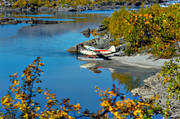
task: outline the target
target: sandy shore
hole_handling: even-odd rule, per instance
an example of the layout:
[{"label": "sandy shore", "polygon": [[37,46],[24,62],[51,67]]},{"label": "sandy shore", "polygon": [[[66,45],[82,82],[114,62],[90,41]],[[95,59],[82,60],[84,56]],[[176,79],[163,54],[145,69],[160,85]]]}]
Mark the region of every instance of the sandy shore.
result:
[{"label": "sandy shore", "polygon": [[157,60],[151,57],[151,55],[144,55],[140,56],[124,56],[118,57],[120,56],[115,56],[111,57],[111,59],[122,64],[128,65],[131,66],[135,66],[145,68],[156,68],[160,69],[164,64],[166,61],[170,61],[172,59],[157,59]]}]

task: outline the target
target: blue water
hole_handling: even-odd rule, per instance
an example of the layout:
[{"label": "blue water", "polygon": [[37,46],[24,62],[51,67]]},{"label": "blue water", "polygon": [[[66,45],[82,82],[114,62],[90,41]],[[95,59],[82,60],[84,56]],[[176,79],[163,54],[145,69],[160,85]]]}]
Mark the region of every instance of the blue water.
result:
[{"label": "blue water", "polygon": [[87,14],[111,14],[115,11],[119,10],[120,9],[116,9],[114,10],[89,10],[83,11],[80,13]]},{"label": "blue water", "polygon": [[[52,19],[46,18],[36,18],[32,20],[36,20],[49,21],[74,21],[76,20],[70,19],[54,19],[50,18]],[[15,18],[18,20],[31,20],[31,18]]]},{"label": "blue water", "polygon": [[20,16],[25,17],[23,16],[27,17],[25,16],[32,17],[51,17],[53,15],[49,14],[32,14],[34,15],[30,14],[25,14],[27,15],[17,15]]},{"label": "blue water", "polygon": [[[38,56],[42,56],[45,64],[43,68],[44,74],[41,78],[43,82],[40,87],[49,88],[52,92],[57,94],[58,99],[66,98],[70,98],[73,103],[80,103],[85,109],[87,108],[93,111],[98,109],[99,98],[96,93],[94,87],[97,86],[102,89],[111,88],[113,83],[117,85],[121,92],[125,93],[130,99],[135,98],[131,94],[127,89],[129,85],[133,88],[133,82],[137,80],[141,80],[138,85],[142,84],[142,80],[145,78],[147,73],[152,73],[152,71],[145,73],[139,73],[143,75],[141,76],[128,70],[122,70],[120,66],[117,70],[117,73],[124,75],[128,72],[130,81],[127,83],[119,83],[121,79],[116,80],[112,78],[112,73],[108,69],[104,68],[101,69],[101,73],[96,74],[92,72],[87,69],[81,69],[80,65],[87,63],[76,59],[76,56],[66,52],[66,48],[67,49],[79,43],[92,38],[92,36],[89,38],[85,38],[80,32],[88,27],[93,28],[97,27],[101,22],[104,17],[102,15],[90,13],[86,14],[77,13],[75,14],[68,14],[64,15],[64,19],[75,17],[80,17],[86,19],[86,21],[67,22],[59,24],[39,25],[22,24],[12,25],[0,25],[0,90],[0,97],[6,94],[9,84],[9,75],[18,72],[18,74],[22,74],[23,69],[29,64]],[[113,11],[109,11],[110,13],[105,12],[104,14],[109,14]]]}]

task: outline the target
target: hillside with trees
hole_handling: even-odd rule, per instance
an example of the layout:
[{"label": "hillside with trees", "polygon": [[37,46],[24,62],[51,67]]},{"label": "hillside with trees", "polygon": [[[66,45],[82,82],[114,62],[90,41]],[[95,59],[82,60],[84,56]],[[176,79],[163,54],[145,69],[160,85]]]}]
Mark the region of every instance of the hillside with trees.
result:
[{"label": "hillside with trees", "polygon": [[32,8],[45,7],[53,8],[64,7],[71,7],[75,8],[80,7],[87,7],[87,9],[92,9],[97,5],[104,6],[108,6],[125,5],[133,5],[140,6],[141,4],[156,3],[160,3],[165,1],[163,0],[125,0],[127,1],[121,0],[0,0],[1,7],[18,8]]},{"label": "hillside with trees", "polygon": [[[179,52],[180,30],[180,5],[176,4],[168,7],[163,8],[158,5],[154,5],[148,8],[141,8],[137,11],[134,10],[130,11],[125,9],[125,8],[120,10],[113,13],[112,17],[106,18],[103,23],[107,28],[107,30],[115,40],[111,41],[111,45],[115,45],[118,46],[122,44],[122,43],[126,44],[126,47],[125,52],[127,55],[131,55],[135,53],[146,52],[152,54],[157,57],[162,58],[170,58],[174,56],[179,56]],[[121,40],[123,37],[123,41]]]}]

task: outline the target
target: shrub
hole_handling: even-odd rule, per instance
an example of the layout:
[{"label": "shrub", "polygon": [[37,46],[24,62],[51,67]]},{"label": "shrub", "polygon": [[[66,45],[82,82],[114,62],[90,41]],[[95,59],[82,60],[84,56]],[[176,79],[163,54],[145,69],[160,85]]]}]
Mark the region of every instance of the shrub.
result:
[{"label": "shrub", "polygon": [[165,84],[169,83],[169,86],[167,91],[169,92],[171,98],[173,96],[171,95],[176,95],[177,98],[180,102],[180,64],[179,66],[180,62],[180,58],[177,58],[175,59],[165,63],[163,67],[162,68],[161,73],[160,71],[160,76],[163,80],[163,84]]},{"label": "shrub", "polygon": [[[109,18],[104,20],[104,25],[108,26],[108,30],[113,37],[118,40],[119,38],[124,37],[125,42],[131,44],[126,49],[128,53],[134,53],[146,50],[150,53],[160,58],[169,58],[176,55],[176,51],[179,50],[177,46],[177,44],[180,40],[180,33],[179,35],[180,27],[180,16],[179,12],[180,8],[180,4],[176,4],[168,7],[167,8],[163,8],[158,5],[154,5],[148,8],[142,8],[141,7],[139,11],[129,11],[124,8],[120,10],[113,13],[112,17]],[[113,44],[118,45],[117,44],[116,40],[111,43],[113,46]]]}]

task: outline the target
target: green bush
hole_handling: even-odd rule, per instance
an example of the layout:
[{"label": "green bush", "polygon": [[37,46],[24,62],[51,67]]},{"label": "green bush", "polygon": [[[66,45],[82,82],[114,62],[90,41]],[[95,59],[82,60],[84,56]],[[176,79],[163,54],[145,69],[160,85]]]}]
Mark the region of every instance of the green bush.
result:
[{"label": "green bush", "polygon": [[175,59],[165,63],[160,73],[160,77],[164,78],[163,79],[163,84],[169,83],[168,92],[170,93],[170,97],[175,94],[180,102],[180,58],[177,58]]}]

